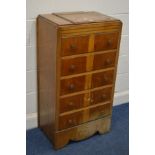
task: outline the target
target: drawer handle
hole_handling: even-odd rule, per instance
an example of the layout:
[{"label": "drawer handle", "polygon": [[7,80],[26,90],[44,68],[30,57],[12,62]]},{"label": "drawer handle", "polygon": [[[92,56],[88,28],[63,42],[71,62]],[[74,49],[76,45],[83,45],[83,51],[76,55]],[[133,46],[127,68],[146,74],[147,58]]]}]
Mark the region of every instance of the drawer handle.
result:
[{"label": "drawer handle", "polygon": [[76,124],[75,120],[69,119],[68,121],[69,125],[73,125]]},{"label": "drawer handle", "polygon": [[71,72],[75,71],[75,67],[76,69],[75,65],[71,64],[73,65],[70,65],[69,70]]},{"label": "drawer handle", "polygon": [[109,78],[107,77],[109,76],[104,75],[103,80],[103,82],[107,82]]},{"label": "drawer handle", "polygon": [[73,102],[69,102],[69,106],[73,106]]},{"label": "drawer handle", "polygon": [[74,84],[70,84],[68,88],[70,90],[74,90],[75,89],[75,85]]},{"label": "drawer handle", "polygon": [[76,45],[73,44],[71,45],[70,46],[71,51],[73,51],[77,49]]},{"label": "drawer handle", "polygon": [[112,62],[112,60],[108,58],[109,59],[106,59],[105,63],[106,65],[110,65]]},{"label": "drawer handle", "polygon": [[110,46],[112,45],[112,40],[111,39],[107,41],[107,45]]},{"label": "drawer handle", "polygon": [[107,95],[106,94],[102,94],[101,99],[105,100],[107,97]]}]

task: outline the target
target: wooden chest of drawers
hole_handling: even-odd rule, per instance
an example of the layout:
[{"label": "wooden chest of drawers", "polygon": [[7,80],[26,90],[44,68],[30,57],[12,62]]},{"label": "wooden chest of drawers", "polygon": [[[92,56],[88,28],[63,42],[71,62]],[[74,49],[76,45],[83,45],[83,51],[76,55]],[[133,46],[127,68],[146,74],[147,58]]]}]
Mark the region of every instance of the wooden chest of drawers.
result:
[{"label": "wooden chest of drawers", "polygon": [[52,142],[56,149],[60,148],[67,144],[71,140],[80,140],[88,137],[97,132],[102,133],[108,132],[110,128],[115,83],[116,75],[122,24],[120,20],[95,12],[74,12],[70,13],[59,13],[40,15],[37,19],[37,49],[38,69],[37,67],[38,75],[38,122],[39,126]]}]

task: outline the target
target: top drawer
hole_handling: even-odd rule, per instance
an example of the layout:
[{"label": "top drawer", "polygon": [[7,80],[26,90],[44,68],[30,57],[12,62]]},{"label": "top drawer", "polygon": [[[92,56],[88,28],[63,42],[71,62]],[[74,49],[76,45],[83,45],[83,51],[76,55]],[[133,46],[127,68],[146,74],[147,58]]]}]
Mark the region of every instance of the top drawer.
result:
[{"label": "top drawer", "polygon": [[77,54],[84,53],[88,52],[88,45],[89,37],[88,35],[86,36],[77,36],[66,38],[62,38],[61,54],[63,56],[73,55]]},{"label": "top drawer", "polygon": [[94,46],[94,51],[101,51],[108,50],[117,49],[118,39],[118,37],[119,33],[117,32],[114,32],[110,33],[100,33],[95,35]]}]

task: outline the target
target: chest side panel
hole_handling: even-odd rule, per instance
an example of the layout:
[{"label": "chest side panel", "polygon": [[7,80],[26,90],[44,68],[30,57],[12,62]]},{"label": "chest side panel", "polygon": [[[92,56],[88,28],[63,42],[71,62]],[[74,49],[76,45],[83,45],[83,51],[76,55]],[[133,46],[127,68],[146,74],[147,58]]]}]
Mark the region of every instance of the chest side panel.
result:
[{"label": "chest side panel", "polygon": [[39,127],[43,129],[43,131],[47,134],[49,138],[53,138],[54,133],[55,129],[55,117],[56,97],[56,72],[57,74],[56,67],[56,60],[57,40],[57,31],[56,27],[43,18],[42,17],[38,17],[37,22],[37,68],[38,88],[38,119]]}]

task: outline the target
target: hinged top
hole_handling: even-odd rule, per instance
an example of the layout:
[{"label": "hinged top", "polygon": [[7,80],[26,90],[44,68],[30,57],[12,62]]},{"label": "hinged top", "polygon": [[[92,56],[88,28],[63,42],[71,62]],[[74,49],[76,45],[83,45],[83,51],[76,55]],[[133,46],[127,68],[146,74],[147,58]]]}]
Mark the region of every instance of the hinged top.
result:
[{"label": "hinged top", "polygon": [[97,12],[92,11],[90,12],[84,12],[80,11],[82,12],[73,12],[59,13],[55,13],[43,15],[40,16],[42,16],[58,25],[67,25],[78,24],[95,23],[103,22],[107,21],[111,21],[118,20],[114,18]]}]

